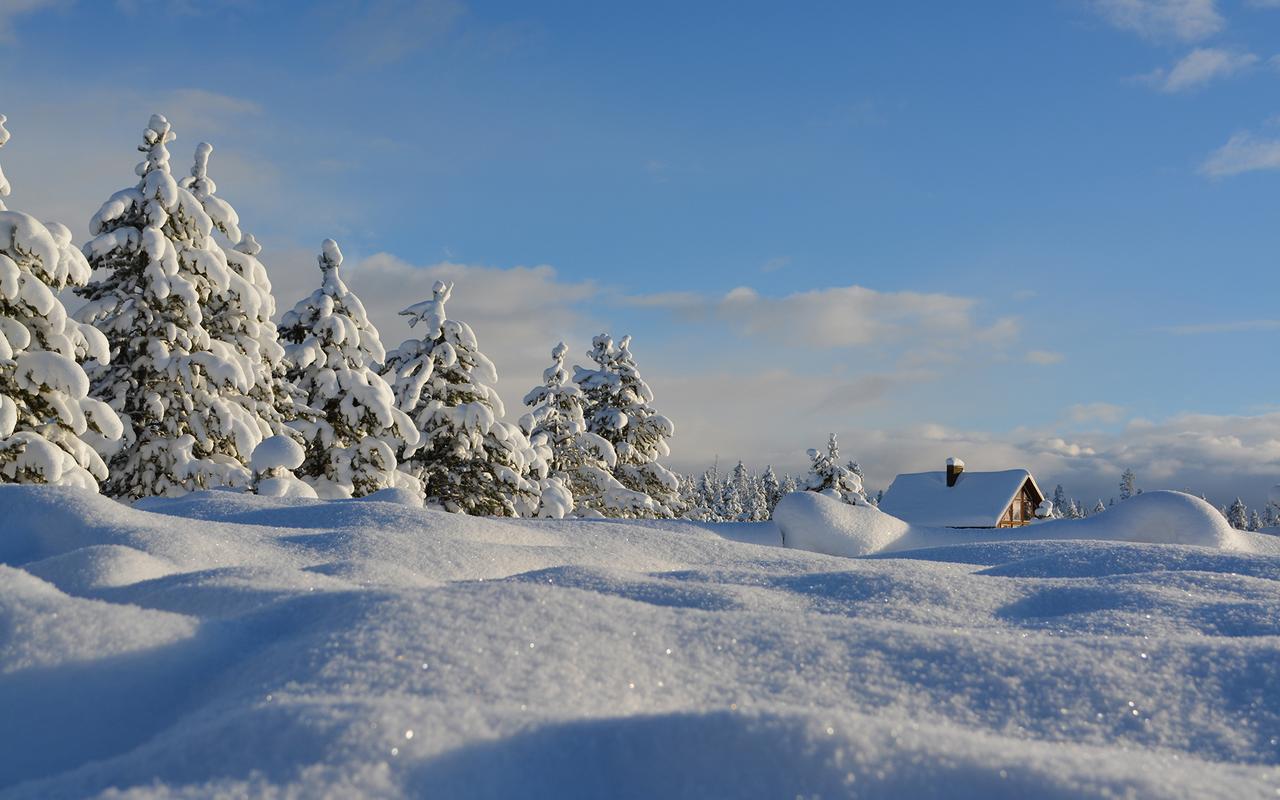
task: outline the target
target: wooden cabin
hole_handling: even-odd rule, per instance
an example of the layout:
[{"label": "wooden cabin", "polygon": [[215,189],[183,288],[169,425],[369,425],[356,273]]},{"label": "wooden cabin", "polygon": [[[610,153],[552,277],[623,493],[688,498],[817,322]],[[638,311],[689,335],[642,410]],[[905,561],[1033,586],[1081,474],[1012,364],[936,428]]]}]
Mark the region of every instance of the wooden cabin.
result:
[{"label": "wooden cabin", "polygon": [[959,459],[948,459],[945,471],[915,473],[898,475],[884,495],[879,505],[880,510],[914,525],[959,528],[1005,528],[1023,526],[1036,519],[1036,510],[1046,498],[1030,473],[1023,468],[993,472],[967,472]]}]

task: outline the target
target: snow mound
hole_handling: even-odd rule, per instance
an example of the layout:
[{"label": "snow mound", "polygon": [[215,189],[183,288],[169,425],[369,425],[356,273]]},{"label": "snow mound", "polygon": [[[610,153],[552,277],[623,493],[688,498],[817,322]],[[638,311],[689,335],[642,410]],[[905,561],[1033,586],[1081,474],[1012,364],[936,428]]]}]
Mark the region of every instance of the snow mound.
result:
[{"label": "snow mound", "polygon": [[263,473],[273,469],[281,469],[294,470],[302,465],[305,455],[304,448],[288,436],[278,435],[265,438],[252,452],[252,469],[257,473]]},{"label": "snow mound", "polygon": [[1159,544],[1180,544],[1247,552],[1254,551],[1250,536],[1231,527],[1219,511],[1203,499],[1181,492],[1160,490],[1141,493],[1100,513],[1080,520],[1057,520],[1027,528],[1031,535],[1026,538],[1063,539],[1088,539]]},{"label": "snow mound", "polygon": [[359,502],[380,502],[397,504],[421,509],[424,505],[423,498],[416,493],[403,488],[389,487],[371,493],[359,499]]},{"label": "snow mound", "polygon": [[1058,520],[1010,529],[961,529],[915,526],[867,506],[852,506],[813,492],[797,492],[784,497],[775,510],[774,521],[780,530],[786,546],[832,555],[855,556],[984,542],[1087,540],[1190,545],[1242,552],[1257,552],[1259,537],[1233,529],[1216,509],[1202,499],[1181,492],[1155,491],[1140,494],[1099,514],[1080,520]]},{"label": "snow mound", "polygon": [[167,576],[179,570],[171,563],[134,548],[120,545],[92,545],[26,565],[24,569],[69,593],[82,594],[98,589],[124,586]]},{"label": "snow mound", "polygon": [[780,530],[783,544],[787,547],[838,556],[862,556],[889,548],[906,536],[910,529],[908,524],[869,505],[851,505],[824,494],[806,491],[790,493],[781,499],[774,511],[773,520]]}]

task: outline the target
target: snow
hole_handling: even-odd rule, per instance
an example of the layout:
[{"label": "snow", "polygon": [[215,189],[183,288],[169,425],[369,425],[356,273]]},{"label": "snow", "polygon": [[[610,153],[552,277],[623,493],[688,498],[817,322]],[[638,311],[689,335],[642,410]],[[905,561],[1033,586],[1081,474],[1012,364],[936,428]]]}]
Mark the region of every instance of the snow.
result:
[{"label": "snow", "polygon": [[[1088,522],[1053,522],[1013,531],[946,531],[941,543],[908,528],[926,547],[850,559],[782,548],[771,523],[711,525],[672,521],[490,519],[448,514],[371,498],[325,502],[213,491],[123,504],[68,487],[0,486],[0,709],[0,794],[12,798],[225,796],[528,797],[1263,797],[1280,787],[1280,549],[1265,550],[1267,537],[1240,533],[1234,552],[1212,546],[1195,502],[1149,491]],[[872,510],[809,493],[786,498],[851,529]],[[1145,539],[1163,525],[1172,544],[1122,542],[1129,524]]]},{"label": "snow", "polygon": [[290,470],[297,469],[303,462],[305,455],[304,448],[288,436],[278,435],[263,440],[253,451],[251,464],[254,472],[263,473],[273,469],[281,468]]},{"label": "snow", "polygon": [[852,506],[810,491],[788,494],[778,503],[773,519],[786,546],[834,555],[861,556],[885,552],[992,541],[1069,539],[1191,545],[1246,552],[1254,551],[1262,539],[1232,528],[1212,505],[1190,494],[1168,491],[1153,491],[1137,495],[1101,513],[1079,520],[1056,520],[1013,529],[960,529],[910,524],[881,510],[885,507]]},{"label": "snow", "polygon": [[897,475],[878,505],[883,511],[913,524],[944,527],[985,527],[994,526],[1030,475],[1025,469],[1014,469],[994,472],[961,472],[954,487],[947,487],[946,472],[938,471]]}]

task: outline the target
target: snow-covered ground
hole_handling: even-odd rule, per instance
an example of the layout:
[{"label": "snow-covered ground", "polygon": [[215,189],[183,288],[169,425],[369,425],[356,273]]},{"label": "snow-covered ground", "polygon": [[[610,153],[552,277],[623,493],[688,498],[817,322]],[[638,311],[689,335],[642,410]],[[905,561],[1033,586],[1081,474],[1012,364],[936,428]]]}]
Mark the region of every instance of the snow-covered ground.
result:
[{"label": "snow-covered ground", "polygon": [[782,548],[774,525],[497,520],[451,515],[377,501],[322,502],[214,492],[126,507],[80,490],[0,485],[0,794],[6,797],[158,796],[663,797],[1276,797],[1280,778],[1280,539],[1245,533],[1218,542],[1183,499],[1132,500],[1092,523],[1053,523],[997,535],[903,529],[811,494],[778,517],[795,545],[852,539],[866,556],[850,558]]}]

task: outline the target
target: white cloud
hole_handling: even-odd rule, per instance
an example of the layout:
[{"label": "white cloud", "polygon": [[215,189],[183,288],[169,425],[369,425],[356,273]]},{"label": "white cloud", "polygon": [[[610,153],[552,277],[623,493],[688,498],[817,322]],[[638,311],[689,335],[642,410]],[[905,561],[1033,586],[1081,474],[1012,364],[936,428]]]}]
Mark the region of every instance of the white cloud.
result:
[{"label": "white cloud", "polygon": [[1119,29],[1136,33],[1146,38],[1157,40],[1175,39],[1185,41],[1197,41],[1216,34],[1225,27],[1226,21],[1218,11],[1215,0],[1094,0],[1091,4],[1110,24]]},{"label": "white cloud", "polygon": [[1111,423],[1119,422],[1124,416],[1127,409],[1123,406],[1102,402],[1077,404],[1067,408],[1067,420],[1076,423],[1090,423],[1094,422]]},{"label": "white cloud", "polygon": [[66,0],[0,0],[0,42],[11,42],[15,40],[14,20],[22,15],[29,14],[45,9],[67,5]]},{"label": "white cloud", "polygon": [[931,350],[946,351],[975,340],[990,343],[1013,338],[1018,330],[1016,319],[1002,319],[985,328],[975,320],[976,299],[938,293],[902,292],[883,292],[855,285],[800,292],[782,297],[766,297],[749,287],[737,287],[718,299],[682,292],[624,298],[624,302],[638,306],[665,307],[690,318],[716,317],[744,335],[764,337],[821,350],[909,343],[920,344]]},{"label": "white cloud", "polygon": [[1058,352],[1043,350],[1031,350],[1026,353],[1025,360],[1029,363],[1040,365],[1050,365],[1059,363],[1064,360],[1064,355]]},{"label": "white cloud", "polygon": [[1263,502],[1267,488],[1280,480],[1280,412],[1252,416],[1181,415],[1157,422],[1133,421],[1119,431],[1067,437],[1057,433],[1017,430],[997,434],[956,430],[934,424],[884,432],[842,431],[848,456],[857,458],[867,472],[869,486],[886,487],[896,473],[940,468],[945,458],[953,455],[965,459],[970,469],[1000,469],[1020,466],[1030,469],[1046,491],[1059,482],[1080,500],[1114,497],[1120,473],[1128,467],[1136,471],[1141,488],[1188,489],[1206,494],[1220,504],[1240,493],[1251,505]]},{"label": "white cloud", "polygon": [[1255,171],[1280,169],[1280,139],[1261,137],[1246,131],[1235,134],[1221,147],[1210,155],[1199,168],[1199,173],[1212,178],[1220,178]]},{"label": "white cloud", "polygon": [[1216,80],[1232,76],[1250,68],[1260,61],[1259,57],[1251,53],[1219,48],[1196,48],[1181,59],[1169,70],[1159,69],[1143,77],[1143,81],[1149,83],[1165,93],[1174,93],[1201,88]]},{"label": "white cloud", "polygon": [[434,44],[453,31],[467,10],[461,0],[372,0],[352,9],[348,4],[337,4],[331,12],[341,16],[340,45],[352,59],[372,66],[384,66],[398,61],[418,50]]},{"label": "white cloud", "polygon": [[1258,320],[1243,320],[1219,323],[1208,323],[1177,326],[1163,329],[1167,332],[1182,335],[1189,335],[1223,333],[1248,332],[1280,330],[1280,320],[1274,319],[1262,319]]}]

